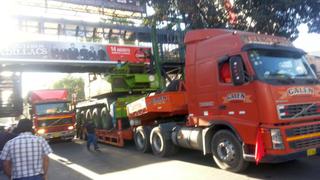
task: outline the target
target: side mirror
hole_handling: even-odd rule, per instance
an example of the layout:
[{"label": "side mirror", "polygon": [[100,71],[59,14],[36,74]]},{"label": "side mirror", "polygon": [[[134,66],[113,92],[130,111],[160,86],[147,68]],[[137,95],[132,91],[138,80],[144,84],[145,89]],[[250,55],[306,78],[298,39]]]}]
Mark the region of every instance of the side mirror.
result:
[{"label": "side mirror", "polygon": [[236,86],[241,85],[245,83],[245,73],[244,71],[242,58],[239,56],[234,56],[230,58],[230,64],[231,72],[233,83]]}]

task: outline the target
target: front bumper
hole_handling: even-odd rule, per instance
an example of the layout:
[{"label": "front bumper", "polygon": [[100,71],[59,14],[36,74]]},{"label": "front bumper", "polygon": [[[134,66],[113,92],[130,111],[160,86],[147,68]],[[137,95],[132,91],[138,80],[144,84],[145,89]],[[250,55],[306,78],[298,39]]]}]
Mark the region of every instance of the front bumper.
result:
[{"label": "front bumper", "polygon": [[[304,158],[311,157],[315,155],[320,155],[320,148],[312,148],[310,149],[301,151],[289,154],[283,155],[268,155],[264,156],[262,160],[259,162],[266,163],[278,163],[285,162],[293,160],[300,158]],[[312,153],[309,152],[312,151]]]},{"label": "front bumper", "polygon": [[[307,122],[301,123],[291,124],[280,126],[269,126],[265,125],[261,128],[263,128],[263,139],[265,147],[265,155],[262,159],[261,162],[275,163],[284,162],[300,158],[309,157],[314,156],[312,155],[320,154],[320,121],[315,121],[313,122]],[[282,140],[284,145],[284,149],[277,150],[273,148],[272,140],[271,136],[270,129],[280,129]]]},{"label": "front bumper", "polygon": [[66,131],[54,132],[46,133],[42,135],[41,136],[47,140],[53,139],[57,139],[68,140],[73,139],[75,135],[75,130],[68,130],[70,131]]}]

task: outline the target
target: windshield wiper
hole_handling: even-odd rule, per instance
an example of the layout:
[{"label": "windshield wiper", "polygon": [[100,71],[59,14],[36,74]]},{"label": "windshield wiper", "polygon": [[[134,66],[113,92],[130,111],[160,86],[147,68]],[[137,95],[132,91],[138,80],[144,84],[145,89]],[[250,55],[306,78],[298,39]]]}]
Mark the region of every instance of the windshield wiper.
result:
[{"label": "windshield wiper", "polygon": [[274,78],[275,79],[279,82],[285,84],[291,84],[295,83],[295,80],[288,74],[275,73],[271,73],[270,75],[269,73],[269,76]]},{"label": "windshield wiper", "polygon": [[314,84],[318,84],[319,82],[319,80],[317,79],[306,79],[306,82],[309,83]]},{"label": "windshield wiper", "polygon": [[291,84],[295,83],[295,80],[291,78],[287,79],[275,79],[279,82],[285,84]]}]

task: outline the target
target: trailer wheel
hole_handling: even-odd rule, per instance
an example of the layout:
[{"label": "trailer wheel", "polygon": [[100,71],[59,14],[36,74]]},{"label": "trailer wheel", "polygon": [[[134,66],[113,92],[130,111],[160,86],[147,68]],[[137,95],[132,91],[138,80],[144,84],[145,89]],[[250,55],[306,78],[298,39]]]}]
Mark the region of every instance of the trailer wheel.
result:
[{"label": "trailer wheel", "polygon": [[162,157],[165,157],[170,156],[176,153],[178,149],[178,147],[174,145],[172,141],[171,142],[170,132],[168,131],[163,130],[159,127],[154,127],[151,132],[150,139],[151,147],[154,155]]},{"label": "trailer wheel", "polygon": [[86,116],[85,117],[87,123],[89,121],[92,120],[92,114],[89,108],[86,112]]},{"label": "trailer wheel", "polygon": [[219,168],[233,172],[240,172],[246,169],[249,164],[249,162],[245,161],[243,157],[242,149],[240,141],[235,136],[233,133],[227,130],[221,130],[214,134],[214,135],[211,141],[211,149],[215,163],[219,166]]},{"label": "trailer wheel", "polygon": [[108,111],[106,107],[104,107],[104,109],[103,107],[101,111],[100,115],[101,113],[101,117],[102,127],[105,129],[110,130],[114,127],[113,125],[112,118],[109,111]]},{"label": "trailer wheel", "polygon": [[101,116],[100,112],[98,108],[95,108],[92,113],[92,118],[97,128],[101,128],[102,126],[101,120]]},{"label": "trailer wheel", "polygon": [[147,126],[140,126],[136,128],[134,134],[134,139],[135,145],[137,150],[143,153],[149,152],[151,149],[150,140],[149,142],[150,137],[150,134],[151,128]]}]

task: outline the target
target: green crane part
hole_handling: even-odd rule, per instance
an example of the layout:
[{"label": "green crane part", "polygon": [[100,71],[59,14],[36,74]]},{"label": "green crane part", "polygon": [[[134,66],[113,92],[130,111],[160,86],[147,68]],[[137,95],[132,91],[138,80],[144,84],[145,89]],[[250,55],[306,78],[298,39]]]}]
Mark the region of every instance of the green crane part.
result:
[{"label": "green crane part", "polygon": [[114,105],[115,107],[115,115],[116,117],[114,118],[127,118],[127,107],[126,109],[127,104],[128,104],[139,99],[145,95],[134,95],[132,96],[122,97],[117,99]]},{"label": "green crane part", "polygon": [[153,74],[149,74],[147,68],[145,64],[141,63],[136,64],[124,63],[125,64],[120,64],[115,67],[111,73],[107,76],[107,81],[111,83],[112,91],[113,92],[115,93],[120,92],[125,92],[134,93],[139,92],[143,93],[153,91],[155,91],[159,89],[159,81],[157,77]]}]

